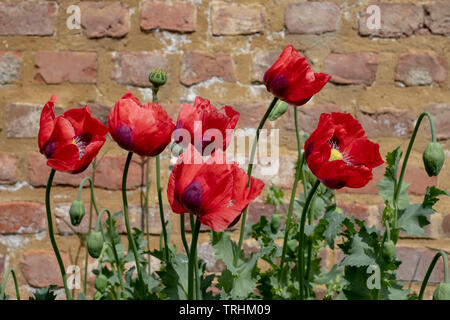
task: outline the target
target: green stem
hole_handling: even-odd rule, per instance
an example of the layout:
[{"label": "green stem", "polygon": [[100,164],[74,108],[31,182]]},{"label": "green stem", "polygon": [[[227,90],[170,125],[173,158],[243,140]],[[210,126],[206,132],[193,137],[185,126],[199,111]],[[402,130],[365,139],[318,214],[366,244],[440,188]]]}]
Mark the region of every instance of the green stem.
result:
[{"label": "green stem", "polygon": [[316,191],[320,184],[320,180],[317,180],[310,191],[306,199],[302,212],[300,224],[299,241],[298,261],[299,279],[299,291],[301,301],[304,297],[304,240],[304,231],[307,213],[312,199]]},{"label": "green stem", "polygon": [[61,258],[59,250],[56,243],[54,235],[52,219],[50,201],[50,196],[51,188],[54,176],[56,171],[52,169],[49,176],[48,181],[46,188],[46,192],[45,199],[47,219],[48,229],[50,239],[53,249],[55,253],[61,273],[65,292],[66,298],[68,300],[72,300],[69,289],[67,285],[67,279],[65,270],[63,262]]},{"label": "green stem", "polygon": [[[149,221],[149,199],[150,185],[149,172],[149,168],[150,158],[147,158],[147,160],[145,166],[146,183],[145,200],[145,205],[144,203],[145,211],[145,226],[147,241],[147,249],[150,253],[150,242]],[[149,275],[151,272],[151,256],[149,252],[148,257],[148,269]]]},{"label": "green stem", "polygon": [[[306,272],[305,276],[306,286],[308,285],[310,272],[311,268],[312,258],[312,247],[313,243],[311,238],[308,242],[307,255]],[[314,220],[314,213],[311,209],[307,210],[309,211],[308,223],[310,226],[313,222]],[[311,206],[314,207],[314,203],[316,198],[315,193],[314,195],[311,202]]]},{"label": "green stem", "polygon": [[[201,224],[199,218],[197,218],[196,221],[194,230],[192,230],[192,237],[190,250],[189,254],[188,271],[188,300],[193,300],[194,297],[194,264],[196,260],[197,252],[197,242]],[[196,269],[198,267],[196,266],[195,266]]]},{"label": "green stem", "polygon": [[166,224],[165,220],[164,211],[163,207],[161,190],[160,173],[160,157],[158,154],[156,157],[156,179],[158,198],[159,207],[162,229],[164,241],[164,250],[166,262],[169,262],[169,252],[167,236]]},{"label": "green stem", "polygon": [[143,284],[143,280],[141,268],[139,261],[139,258],[136,245],[131,231],[128,212],[128,204],[126,191],[126,187],[128,171],[131,161],[134,152],[129,152],[127,158],[126,163],[124,169],[122,183],[122,189],[123,209],[126,229],[129,242],[129,246],[130,246],[133,252],[135,258],[136,266],[137,271],[139,280]]},{"label": "green stem", "polygon": [[397,229],[398,211],[398,199],[402,186],[403,180],[407,165],[408,160],[419,128],[423,118],[426,116],[429,120],[432,139],[433,142],[437,142],[434,123],[431,114],[427,112],[423,112],[419,117],[417,121],[409,143],[407,151],[404,158],[402,166],[400,175],[395,187],[393,198],[394,208],[394,222],[393,229]]},{"label": "green stem", "polygon": [[[297,152],[298,152],[295,177],[291,193],[289,207],[287,214],[282,250],[280,265],[279,282],[283,272],[283,268],[285,261],[285,257],[287,249],[287,242],[290,229],[291,218],[293,213],[294,203],[296,195],[298,183],[300,179],[302,173],[302,169],[304,162],[304,158],[301,152],[301,140],[299,131],[298,118],[298,111],[296,106],[294,109],[294,116],[296,133],[297,141]],[[306,188],[306,183],[304,183],[304,187]],[[303,180],[304,178],[304,171],[303,173]]]},{"label": "green stem", "polygon": [[418,300],[422,300],[429,278],[440,256],[441,257],[442,257],[444,265],[444,282],[446,283],[450,283],[450,279],[448,265],[448,259],[447,255],[444,251],[440,250],[434,257],[428,269],[423,282],[421,286],[419,295]]},{"label": "green stem", "polygon": [[0,300],[2,300],[5,298],[6,284],[10,273],[11,273],[13,278],[15,289],[16,295],[16,299],[19,300],[20,300],[20,296],[18,284],[16,276],[14,270],[10,269],[9,268],[5,274],[2,285],[0,288]]},{"label": "green stem", "polygon": [[[253,163],[256,152],[256,148],[258,143],[260,132],[264,125],[272,110],[275,106],[278,98],[274,97],[269,107],[260,122],[256,131],[256,136],[253,142],[249,162],[247,173],[248,179],[247,187],[250,187],[252,171],[253,167]],[[243,212],[242,215],[240,233],[238,245],[238,253],[241,249],[245,232],[246,219],[248,210],[248,206]],[[234,260],[234,264],[238,263],[237,262],[238,255],[235,255]]]},{"label": "green stem", "polygon": [[189,256],[189,249],[188,244],[186,239],[185,228],[185,214],[183,213],[184,214],[180,214],[180,226],[181,232],[180,230],[182,242],[187,256]]}]

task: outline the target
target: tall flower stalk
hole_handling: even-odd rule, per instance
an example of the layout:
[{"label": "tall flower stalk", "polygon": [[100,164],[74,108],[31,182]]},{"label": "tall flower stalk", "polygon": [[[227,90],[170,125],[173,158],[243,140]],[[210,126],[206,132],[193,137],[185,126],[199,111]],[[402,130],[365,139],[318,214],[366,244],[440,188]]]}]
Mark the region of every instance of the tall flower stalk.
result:
[{"label": "tall flower stalk", "polygon": [[10,269],[8,269],[4,276],[2,284],[0,287],[0,300],[4,300],[5,298],[5,294],[7,281],[10,274],[11,274],[13,278],[16,296],[16,300],[20,300],[20,294],[17,279],[14,270]]}]

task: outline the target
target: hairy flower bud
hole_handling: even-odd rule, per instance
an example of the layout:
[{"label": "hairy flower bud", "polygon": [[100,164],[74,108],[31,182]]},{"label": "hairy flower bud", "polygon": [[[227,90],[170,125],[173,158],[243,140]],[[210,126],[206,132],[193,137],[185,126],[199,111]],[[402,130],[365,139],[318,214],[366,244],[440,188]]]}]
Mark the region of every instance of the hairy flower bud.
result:
[{"label": "hairy flower bud", "polygon": [[423,154],[423,160],[426,172],[430,177],[438,175],[444,163],[445,155],[442,146],[436,142],[432,142],[428,144],[428,145]]},{"label": "hairy flower bud", "polygon": [[164,70],[160,69],[153,69],[150,74],[149,76],[149,80],[155,88],[161,86],[165,84],[167,79],[166,77],[166,73]]},{"label": "hairy flower bud", "polygon": [[103,247],[104,241],[101,232],[100,232],[95,231],[90,233],[88,239],[87,243],[88,251],[91,257],[95,258],[99,257]]},{"label": "hairy flower bud", "polygon": [[106,276],[102,274],[99,274],[96,278],[94,283],[95,289],[101,292],[104,292],[108,284],[108,280]]},{"label": "hairy flower bud", "polygon": [[269,116],[269,120],[271,121],[275,121],[276,120],[280,117],[288,110],[289,106],[289,104],[281,100],[278,100],[271,112]]},{"label": "hairy flower bud", "polygon": [[447,283],[443,282],[445,283],[440,283],[435,290],[433,296],[433,300],[450,300],[450,283]]},{"label": "hairy flower bud", "polygon": [[396,252],[395,243],[391,240],[384,242],[382,248],[382,253],[384,257],[388,260],[394,260],[396,255]]},{"label": "hairy flower bud", "polygon": [[69,212],[71,223],[74,226],[79,226],[85,214],[85,209],[84,202],[81,200],[74,200],[72,204],[71,205]]}]

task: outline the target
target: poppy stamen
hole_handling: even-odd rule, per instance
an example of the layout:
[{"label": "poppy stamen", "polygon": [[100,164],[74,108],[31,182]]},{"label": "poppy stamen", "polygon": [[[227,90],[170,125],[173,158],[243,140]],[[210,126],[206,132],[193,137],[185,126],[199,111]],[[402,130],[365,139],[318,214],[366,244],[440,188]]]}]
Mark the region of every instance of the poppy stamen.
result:
[{"label": "poppy stamen", "polygon": [[73,141],[73,145],[74,143],[77,147],[79,152],[79,160],[83,159],[82,158],[86,153],[87,146],[89,145],[91,138],[88,134],[83,133],[83,134],[80,135],[75,137]]}]

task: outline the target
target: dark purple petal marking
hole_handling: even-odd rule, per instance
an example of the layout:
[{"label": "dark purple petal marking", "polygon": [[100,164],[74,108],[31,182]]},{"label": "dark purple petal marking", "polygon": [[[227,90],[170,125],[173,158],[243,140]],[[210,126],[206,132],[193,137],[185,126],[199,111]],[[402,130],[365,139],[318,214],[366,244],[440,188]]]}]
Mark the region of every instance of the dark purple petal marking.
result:
[{"label": "dark purple petal marking", "polygon": [[51,158],[54,153],[56,150],[56,141],[50,141],[48,142],[47,142],[43,149],[44,154],[47,158]]},{"label": "dark purple petal marking", "polygon": [[132,130],[129,126],[121,125],[116,129],[115,134],[115,139],[116,141],[121,147],[129,150],[132,146]]},{"label": "dark purple petal marking", "polygon": [[192,213],[197,214],[199,214],[199,209],[201,205],[202,201],[202,195],[203,191],[201,186],[199,182],[197,181],[193,181],[190,185],[186,187],[181,197],[182,206],[187,210]]},{"label": "dark purple petal marking", "polygon": [[338,189],[342,188],[346,186],[346,182],[341,180],[334,179],[330,179],[328,178],[326,179],[321,179],[321,182],[326,186],[329,188],[334,189]]},{"label": "dark purple petal marking", "polygon": [[276,96],[282,99],[283,99],[284,96],[289,86],[289,84],[285,76],[283,75],[278,75],[270,82],[269,87],[268,89]]}]

